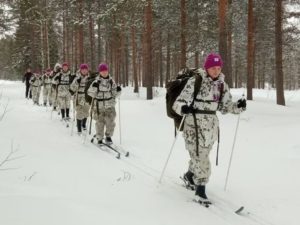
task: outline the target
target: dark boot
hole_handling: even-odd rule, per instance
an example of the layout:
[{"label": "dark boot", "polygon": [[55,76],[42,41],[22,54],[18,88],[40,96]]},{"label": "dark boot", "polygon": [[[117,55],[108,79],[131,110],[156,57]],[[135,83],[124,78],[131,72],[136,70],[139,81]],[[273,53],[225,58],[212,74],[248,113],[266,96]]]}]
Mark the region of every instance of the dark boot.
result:
[{"label": "dark boot", "polygon": [[183,180],[187,189],[194,191],[195,189],[195,184],[193,180],[194,173],[190,171],[186,172],[183,176]]},{"label": "dark boot", "polygon": [[69,111],[70,111],[68,107],[66,110],[66,118],[69,119],[70,118],[69,115]]},{"label": "dark boot", "polygon": [[206,195],[206,190],[204,189],[206,189],[205,185],[198,185],[196,189],[195,195],[196,195],[205,200],[206,200],[208,199]]},{"label": "dark boot", "polygon": [[61,109],[62,120],[63,119],[65,119],[65,109]]},{"label": "dark boot", "polygon": [[98,145],[102,145],[103,143],[102,139],[98,139],[97,142]]},{"label": "dark boot", "polygon": [[107,144],[112,144],[113,143],[111,137],[107,137],[106,136],[105,141]]},{"label": "dark boot", "polygon": [[77,128],[79,135],[82,131],[82,120],[77,119]]},{"label": "dark boot", "polygon": [[85,131],[86,130],[86,126],[87,118],[84,118],[82,121],[82,129]]}]

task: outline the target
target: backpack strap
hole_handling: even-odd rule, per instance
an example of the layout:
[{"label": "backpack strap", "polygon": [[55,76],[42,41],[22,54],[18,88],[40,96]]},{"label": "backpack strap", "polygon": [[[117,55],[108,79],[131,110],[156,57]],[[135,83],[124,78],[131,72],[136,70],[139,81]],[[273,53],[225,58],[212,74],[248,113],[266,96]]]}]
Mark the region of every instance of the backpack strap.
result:
[{"label": "backpack strap", "polygon": [[[195,76],[194,74],[195,80],[194,91],[193,96],[193,100],[190,106],[193,107],[195,100],[200,90],[202,83],[202,79],[201,75],[196,74]],[[199,142],[198,138],[199,138],[198,126],[196,117],[196,113],[194,110],[192,114],[193,116],[195,126],[196,142],[196,155],[199,156]]]},{"label": "backpack strap", "polygon": [[[98,117],[100,113],[99,110],[99,104],[97,100],[96,102],[96,107]],[[101,82],[100,78],[97,82],[98,82],[97,91],[96,96],[97,96],[99,92],[99,87]]]},{"label": "backpack strap", "polygon": [[193,94],[193,98],[192,102],[190,106],[193,107],[194,103],[199,92],[202,84],[202,77],[200,75],[196,74],[195,76],[194,74],[195,79],[194,90]]}]

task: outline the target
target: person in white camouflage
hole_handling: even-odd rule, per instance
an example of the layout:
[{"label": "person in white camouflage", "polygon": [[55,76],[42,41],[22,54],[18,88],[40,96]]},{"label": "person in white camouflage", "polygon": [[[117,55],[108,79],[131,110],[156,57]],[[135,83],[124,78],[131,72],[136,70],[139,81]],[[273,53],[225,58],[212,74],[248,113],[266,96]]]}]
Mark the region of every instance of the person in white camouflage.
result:
[{"label": "person in white camouflage", "polygon": [[51,75],[52,70],[51,69],[47,69],[45,74],[42,76],[43,84],[43,105],[46,106],[47,106],[47,103],[49,103],[49,106],[52,106],[51,89],[52,83],[52,79],[53,77]]},{"label": "person in white camouflage", "polygon": [[115,109],[116,99],[121,93],[121,87],[116,85],[115,81],[111,77],[108,72],[108,65],[103,63],[98,66],[99,75],[92,83],[88,89],[88,95],[93,98],[92,104],[93,110],[93,117],[96,121],[96,133],[95,137],[97,138],[97,143],[102,145],[104,136],[105,134],[105,143],[111,144],[115,126],[116,111]]},{"label": "person in white camouflage", "polygon": [[87,64],[82,64],[81,63],[79,72],[76,76],[72,83],[70,88],[74,93],[74,95],[73,104],[76,110],[76,118],[77,130],[79,135],[83,132],[81,131],[86,131],[86,125],[87,119],[89,115],[89,104],[86,102],[85,97],[85,90],[86,84],[89,78],[89,69]]},{"label": "person in white camouflage", "polygon": [[221,71],[223,64],[221,57],[217,54],[209,54],[206,59],[204,66],[205,70],[199,69],[197,75],[202,77],[202,82],[198,93],[195,100],[193,95],[196,77],[190,78],[181,93],[177,98],[173,105],[173,109],[180,115],[186,115],[184,123],[183,133],[185,141],[185,145],[190,155],[189,168],[188,172],[184,175],[184,179],[196,187],[196,194],[199,198],[199,201],[209,203],[206,193],[206,184],[208,183],[211,172],[211,166],[209,158],[209,154],[214,144],[218,137],[219,127],[219,121],[215,111],[219,111],[223,114],[229,113],[238,114],[246,109],[246,99],[241,99],[236,102],[232,102],[232,97],[228,86],[224,80],[225,76]]},{"label": "person in white camouflage", "polygon": [[39,72],[36,72],[31,78],[29,82],[31,86],[32,95],[32,99],[34,104],[39,105],[39,101],[42,85],[42,78]]},{"label": "person in white camouflage", "polygon": [[58,104],[61,111],[62,119],[62,120],[66,120],[69,121],[70,119],[69,113],[70,111],[70,103],[71,99],[70,86],[74,78],[69,69],[69,67],[68,63],[63,63],[62,67],[62,71],[56,75],[53,79],[52,83],[57,86],[56,87],[56,99],[58,100]]},{"label": "person in white camouflage", "polygon": [[[57,95],[57,85],[52,82],[51,89],[50,98],[53,105],[53,110],[56,111],[57,109],[58,104],[57,101],[58,96]],[[61,64],[57,63],[56,63],[53,70],[51,74],[52,80],[53,82],[53,78],[58,74],[61,72],[61,68],[62,68]]]}]

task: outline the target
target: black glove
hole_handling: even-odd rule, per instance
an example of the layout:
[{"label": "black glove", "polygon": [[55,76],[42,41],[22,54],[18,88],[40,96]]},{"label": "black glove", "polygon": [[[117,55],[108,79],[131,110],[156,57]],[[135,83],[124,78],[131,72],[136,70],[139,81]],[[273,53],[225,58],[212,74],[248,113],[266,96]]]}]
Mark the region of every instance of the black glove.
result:
[{"label": "black glove", "polygon": [[181,110],[182,114],[186,114],[193,113],[194,109],[193,111],[193,108],[187,105],[183,105],[181,108]]},{"label": "black glove", "polygon": [[237,102],[237,106],[238,108],[242,108],[245,109],[247,104],[246,105],[246,100],[244,99],[239,99]]},{"label": "black glove", "polygon": [[117,86],[116,90],[118,91],[116,92],[120,92],[122,90],[121,86]]},{"label": "black glove", "polygon": [[77,79],[77,83],[80,84],[81,80],[81,77]]},{"label": "black glove", "polygon": [[57,76],[57,78],[56,76],[54,80],[57,81],[59,80],[59,76]]},{"label": "black glove", "polygon": [[98,88],[99,86],[99,82],[94,82],[92,85],[92,87],[94,87]]}]

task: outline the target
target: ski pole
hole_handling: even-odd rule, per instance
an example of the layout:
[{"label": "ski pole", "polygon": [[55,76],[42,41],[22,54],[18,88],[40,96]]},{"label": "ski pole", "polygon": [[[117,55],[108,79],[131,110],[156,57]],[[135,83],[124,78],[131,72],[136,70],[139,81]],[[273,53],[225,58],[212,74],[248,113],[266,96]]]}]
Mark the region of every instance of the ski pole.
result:
[{"label": "ski pole", "polygon": [[171,146],[168,156],[163,168],[162,172],[160,176],[159,183],[161,183],[166,169],[168,162],[170,158],[176,142],[179,135],[178,136],[179,132],[180,131],[186,117],[186,115],[184,115],[181,121],[178,129],[176,133],[176,135]]},{"label": "ski pole", "polygon": [[119,131],[120,145],[122,144],[122,137],[121,122],[121,109],[120,96],[118,99],[118,104],[119,108],[118,106],[119,114],[118,112],[119,116]]},{"label": "ski pole", "polygon": [[72,103],[73,117],[71,128],[71,136],[73,136],[74,125],[75,117],[74,101],[74,100],[73,98]]},{"label": "ski pole", "polygon": [[[91,134],[92,119],[92,115],[93,105],[94,99],[93,97],[89,111],[90,113],[89,120],[90,118],[89,125],[89,134]],[[84,145],[86,142],[87,136],[88,136],[87,132],[86,131],[83,143]]]},{"label": "ski pole", "polygon": [[73,117],[71,129],[71,136],[73,136],[74,125],[76,118],[75,112],[76,114],[75,107],[75,101],[77,100],[78,90],[77,90],[72,100],[72,103]]},{"label": "ski pole", "polygon": [[90,117],[89,132],[89,136],[91,134],[92,120],[93,113],[92,113],[94,101],[94,99],[93,97],[90,109]]},{"label": "ski pole", "polygon": [[[224,188],[224,191],[226,191],[229,177],[230,170],[232,162],[234,150],[236,141],[237,133],[239,125],[240,119],[240,115],[239,113],[237,122],[236,126],[234,138],[232,147],[231,152],[229,163],[228,167],[227,172]],[[244,98],[244,94],[241,96],[243,96],[242,99]]]}]

